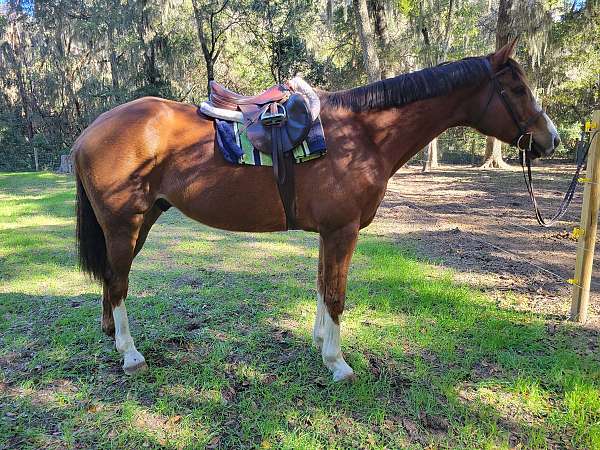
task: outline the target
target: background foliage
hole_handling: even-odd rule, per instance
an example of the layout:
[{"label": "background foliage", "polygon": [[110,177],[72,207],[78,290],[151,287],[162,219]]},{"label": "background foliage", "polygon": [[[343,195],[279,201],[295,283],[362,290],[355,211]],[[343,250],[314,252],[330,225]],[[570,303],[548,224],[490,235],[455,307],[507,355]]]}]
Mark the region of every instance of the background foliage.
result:
[{"label": "background foliage", "polygon": [[[361,0],[293,0],[7,0],[0,3],[0,170],[56,169],[60,155],[68,153],[74,139],[98,114],[116,105],[149,94],[198,104],[206,96],[207,80],[216,78],[235,90],[251,93],[299,73],[321,89],[342,89],[367,82],[355,11]],[[600,7],[596,0],[511,0],[513,33],[522,35],[518,58],[524,66],[539,98],[559,127],[568,147],[577,138],[581,119],[599,104],[600,66]],[[367,0],[369,17],[383,76],[389,76],[469,55],[485,54],[494,50],[498,7],[497,0]],[[465,130],[453,130],[439,141],[443,161],[468,162],[482,158],[485,138]]]}]

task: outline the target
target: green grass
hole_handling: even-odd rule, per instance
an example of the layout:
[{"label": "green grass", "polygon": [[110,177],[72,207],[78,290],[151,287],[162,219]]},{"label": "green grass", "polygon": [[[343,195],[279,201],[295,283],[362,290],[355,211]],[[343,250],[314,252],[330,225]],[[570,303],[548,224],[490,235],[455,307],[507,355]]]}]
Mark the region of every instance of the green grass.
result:
[{"label": "green grass", "polygon": [[359,378],[354,384],[334,384],[311,343],[310,335],[315,308],[316,235],[306,233],[242,234],[217,231],[192,222],[173,210],[161,216],[132,270],[128,306],[134,340],[150,365],[150,371],[130,378],[123,374],[112,342],[99,331],[99,287],[77,273],[74,242],[74,183],[70,178],[51,174],[0,174],[0,448],[415,448],[427,446],[453,448],[508,448],[518,445],[529,448],[600,448],[600,365],[595,334],[580,327],[561,324],[550,336],[543,316],[499,308],[481,292],[454,283],[452,272],[419,259],[409,246],[363,232],[350,273],[347,306],[342,328],[344,353]]}]

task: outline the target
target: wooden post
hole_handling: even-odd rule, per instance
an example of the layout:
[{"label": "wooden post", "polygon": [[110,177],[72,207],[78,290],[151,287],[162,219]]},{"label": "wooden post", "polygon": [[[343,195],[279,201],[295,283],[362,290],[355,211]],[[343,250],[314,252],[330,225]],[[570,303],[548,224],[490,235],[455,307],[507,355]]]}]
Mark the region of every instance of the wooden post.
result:
[{"label": "wooden post", "polygon": [[[586,177],[590,181],[585,184],[580,226],[584,234],[579,236],[575,271],[570,319],[584,324],[587,319],[591,279],[600,204],[600,133],[592,141],[588,154]],[[600,111],[595,111],[592,120],[596,124],[596,128],[592,130],[592,134],[600,129]]]}]

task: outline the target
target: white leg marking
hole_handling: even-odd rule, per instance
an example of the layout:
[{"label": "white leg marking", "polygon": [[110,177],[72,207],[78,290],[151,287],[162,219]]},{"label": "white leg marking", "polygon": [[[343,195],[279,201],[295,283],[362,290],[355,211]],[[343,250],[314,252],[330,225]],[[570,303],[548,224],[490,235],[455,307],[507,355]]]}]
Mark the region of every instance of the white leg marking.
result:
[{"label": "white leg marking", "polygon": [[353,369],[346,363],[342,355],[340,344],[340,326],[334,322],[326,309],[323,312],[323,339],[322,354],[323,362],[333,374],[334,381],[340,381],[346,379],[354,379],[354,374]]},{"label": "white leg marking", "polygon": [[123,369],[128,374],[132,374],[137,371],[146,369],[147,367],[144,356],[136,350],[132,336],[130,335],[127,311],[123,300],[118,307],[113,308],[113,316],[115,324],[115,344],[117,349],[123,356],[124,360]]},{"label": "white leg marking", "polygon": [[319,292],[317,296],[317,307],[313,330],[313,343],[317,348],[321,349],[323,345],[324,333],[325,320],[324,315],[326,308],[325,303],[324,305],[323,295]]}]

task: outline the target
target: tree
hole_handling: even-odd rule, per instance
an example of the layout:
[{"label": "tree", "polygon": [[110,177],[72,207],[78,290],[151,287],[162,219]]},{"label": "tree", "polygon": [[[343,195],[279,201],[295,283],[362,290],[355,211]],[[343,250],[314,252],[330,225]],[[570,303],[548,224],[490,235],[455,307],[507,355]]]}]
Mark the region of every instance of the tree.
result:
[{"label": "tree", "polygon": [[[438,64],[446,59],[450,43],[450,33],[452,15],[454,2],[449,0],[447,11],[446,21],[443,33],[436,33],[437,38],[433,46],[428,25],[423,13],[422,4],[420,7],[420,30],[423,38],[422,49],[422,59],[426,67],[430,67]],[[428,172],[434,169],[438,168],[438,142],[436,136],[423,151],[423,159],[422,172]],[[441,14],[441,6],[438,2],[437,6]]]},{"label": "tree", "polygon": [[[23,124],[25,129],[25,142],[31,143],[35,133],[33,114],[33,106],[31,97],[27,85],[28,78],[26,61],[24,60],[25,54],[22,47],[26,38],[23,23],[28,21],[27,16],[23,13],[20,3],[13,5],[9,14],[9,19],[5,31],[5,36],[6,40],[0,46],[3,59],[7,62],[11,70],[18,91],[23,120]],[[37,148],[33,150],[35,171],[39,170],[39,162]]]},{"label": "tree", "polygon": [[273,80],[279,84],[301,72],[303,76],[317,80],[322,78],[314,75],[319,69],[319,63],[314,59],[314,54],[307,45],[305,30],[310,28],[318,18],[314,0],[298,0],[293,2],[264,1],[255,1],[247,18],[244,22],[244,28],[255,37],[250,44],[268,51],[268,60],[270,72]]},{"label": "tree", "polygon": [[374,31],[377,38],[379,50],[381,70],[381,78],[383,79],[393,77],[394,73],[391,67],[390,61],[388,59],[390,54],[389,49],[391,42],[387,15],[385,8],[386,0],[370,0],[368,5],[374,17]]},{"label": "tree", "polygon": [[377,54],[366,0],[353,0],[353,5],[356,27],[360,40],[363,57],[363,65],[370,83],[381,80],[381,68],[379,58]]},{"label": "tree", "polygon": [[[511,33],[514,28],[512,24],[510,11],[512,6],[512,0],[499,0],[498,17],[496,27],[496,50],[498,50],[508,43],[511,37]],[[486,145],[484,159],[484,163],[479,167],[482,169],[497,168],[506,169],[511,167],[505,162],[502,157],[502,143],[497,139],[489,135],[486,139]]]},{"label": "tree", "polygon": [[210,93],[210,82],[214,80],[215,70],[215,65],[225,45],[225,32],[238,22],[238,18],[234,8],[231,8],[230,0],[211,0],[207,2],[200,3],[200,0],[192,0],[192,4],[196,23],[196,28],[206,66],[207,78],[207,93]]},{"label": "tree", "polygon": [[[501,48],[514,38],[521,35],[528,44],[527,52],[534,64],[539,64],[547,48],[549,30],[554,21],[545,4],[536,0],[531,1],[521,0],[499,0],[498,12],[496,25],[495,42],[496,51]],[[502,159],[502,143],[493,137],[487,136],[484,163],[479,167],[483,169],[492,168],[506,169],[511,167]]]},{"label": "tree", "polygon": [[422,169],[423,172],[428,172],[439,167],[438,158],[438,139],[434,138],[422,151],[423,156]]}]

